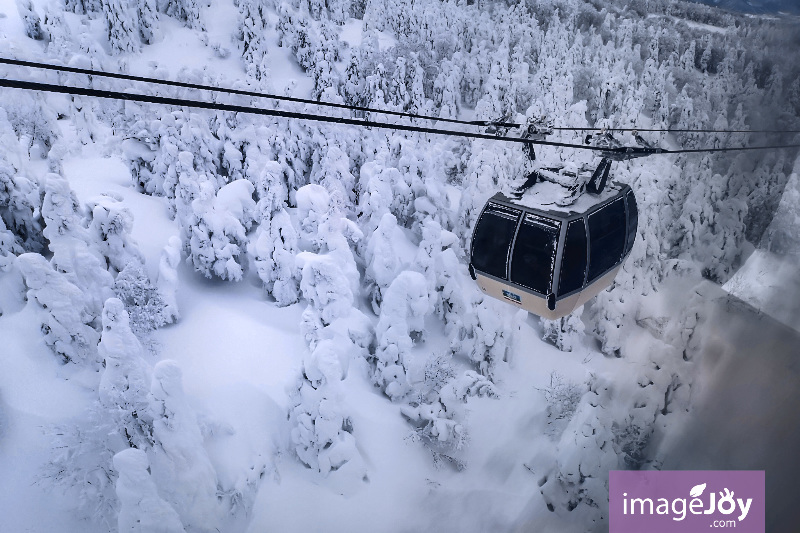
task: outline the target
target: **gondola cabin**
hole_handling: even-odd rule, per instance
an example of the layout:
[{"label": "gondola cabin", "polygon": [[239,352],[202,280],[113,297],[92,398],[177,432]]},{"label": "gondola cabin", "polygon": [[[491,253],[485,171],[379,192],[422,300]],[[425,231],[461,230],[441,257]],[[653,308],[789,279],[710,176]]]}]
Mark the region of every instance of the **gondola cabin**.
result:
[{"label": "gondola cabin", "polygon": [[556,319],[567,315],[609,286],[630,252],[636,236],[638,218],[636,201],[630,186],[613,182],[599,195],[581,195],[571,206],[559,207],[554,199],[548,196],[548,186],[559,188],[553,184],[544,183],[545,187],[535,186],[518,200],[513,200],[500,193],[495,194],[484,207],[473,230],[471,250],[470,273],[484,293],[548,319]]}]

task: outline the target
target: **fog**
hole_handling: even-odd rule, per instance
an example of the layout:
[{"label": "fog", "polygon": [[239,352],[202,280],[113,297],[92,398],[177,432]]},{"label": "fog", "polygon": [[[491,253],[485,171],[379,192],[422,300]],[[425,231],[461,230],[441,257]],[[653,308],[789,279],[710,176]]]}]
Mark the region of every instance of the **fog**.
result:
[{"label": "fog", "polygon": [[767,531],[787,531],[796,530],[800,515],[800,506],[796,504],[797,478],[800,473],[800,368],[800,333],[765,315],[733,296],[722,296],[715,301],[713,313],[708,322],[695,393],[695,407],[680,435],[674,435],[669,448],[660,451],[665,459],[662,469],[701,469],[766,470]]}]

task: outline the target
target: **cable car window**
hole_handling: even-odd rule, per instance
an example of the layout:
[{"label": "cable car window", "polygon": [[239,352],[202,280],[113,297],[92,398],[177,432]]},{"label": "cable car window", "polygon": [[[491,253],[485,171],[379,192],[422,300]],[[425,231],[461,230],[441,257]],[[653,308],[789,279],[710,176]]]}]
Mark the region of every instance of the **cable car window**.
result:
[{"label": "cable car window", "polygon": [[633,192],[628,192],[626,198],[628,209],[627,239],[626,246],[626,253],[631,250],[635,240],[638,222],[638,209]]},{"label": "cable car window", "polygon": [[532,290],[541,294],[549,294],[551,290],[555,258],[559,232],[559,223],[536,215],[527,214],[521,225],[516,238],[511,262],[510,281]]},{"label": "cable car window", "polygon": [[475,269],[498,278],[507,279],[507,262],[510,249],[520,212],[495,204],[490,204],[484,211],[477,224],[472,244],[472,263]]},{"label": "cable car window", "polygon": [[588,220],[590,243],[589,283],[599,277],[618,263],[623,255],[627,235],[626,231],[625,208],[622,197],[588,215]]},{"label": "cable car window", "polygon": [[587,264],[587,247],[586,230],[583,218],[572,221],[568,225],[564,248],[559,279],[559,287],[558,294],[563,295],[574,291],[580,289],[583,285]]}]

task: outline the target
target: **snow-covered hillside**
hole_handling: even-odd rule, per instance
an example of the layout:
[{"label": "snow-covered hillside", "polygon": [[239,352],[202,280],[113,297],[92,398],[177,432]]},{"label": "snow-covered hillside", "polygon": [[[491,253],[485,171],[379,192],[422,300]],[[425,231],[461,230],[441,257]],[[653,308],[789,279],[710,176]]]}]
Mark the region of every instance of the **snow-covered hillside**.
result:
[{"label": "snow-covered hillside", "polygon": [[713,6],[732,11],[738,11],[746,13],[765,14],[780,14],[785,13],[797,15],[800,8],[794,0],[697,0],[703,3]]},{"label": "snow-covered hillside", "polygon": [[[708,285],[728,281],[756,245],[768,249],[789,221],[797,180],[798,150],[666,156],[613,164],[614,179],[631,184],[639,204],[640,224],[634,249],[611,288],[565,319],[549,322],[482,295],[467,272],[471,232],[482,205],[496,191],[510,192],[537,165],[596,163],[588,153],[541,146],[534,162],[518,147],[494,142],[4,89],[0,90],[0,522],[4,531],[606,531],[609,469],[660,468],[672,434],[691,419],[709,309]],[[800,36],[792,21],[746,18],[689,3],[549,0],[526,3],[382,0],[0,0],[1,56],[451,118],[547,118],[562,127],[747,130],[800,128],[800,61],[784,54]],[[273,101],[2,65],[2,77],[266,107]],[[797,136],[641,132],[646,141],[672,148],[794,143]],[[333,114],[346,112],[283,102],[281,109]],[[550,139],[582,144],[584,133],[561,131]],[[406,120],[371,111],[370,119]]]}]

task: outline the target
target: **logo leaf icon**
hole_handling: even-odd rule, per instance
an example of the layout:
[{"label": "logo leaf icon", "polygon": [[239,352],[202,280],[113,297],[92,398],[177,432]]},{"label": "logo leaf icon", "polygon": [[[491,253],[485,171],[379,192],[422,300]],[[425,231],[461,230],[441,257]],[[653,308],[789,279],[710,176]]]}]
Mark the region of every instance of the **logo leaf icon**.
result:
[{"label": "logo leaf icon", "polygon": [[694,498],[701,496],[706,487],[706,483],[702,483],[704,484],[697,485],[692,488],[690,492],[690,496]]}]

